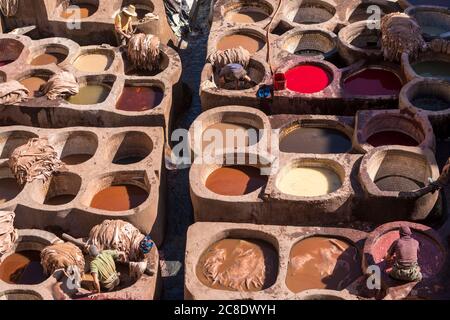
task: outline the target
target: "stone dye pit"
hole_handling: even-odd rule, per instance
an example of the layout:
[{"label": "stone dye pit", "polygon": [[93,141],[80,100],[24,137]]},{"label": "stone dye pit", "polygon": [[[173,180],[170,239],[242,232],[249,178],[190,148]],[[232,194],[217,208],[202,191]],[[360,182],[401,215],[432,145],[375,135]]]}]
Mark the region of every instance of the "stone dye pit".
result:
[{"label": "stone dye pit", "polygon": [[90,206],[93,208],[110,211],[125,211],[136,208],[144,202],[148,197],[148,192],[141,188],[137,186],[131,185],[115,185],[102,190],[95,195],[92,200]]},{"label": "stone dye pit", "polygon": [[290,90],[300,93],[308,94],[315,93],[319,92],[325,89],[331,82],[329,73],[324,69],[319,66],[313,65],[301,65],[289,70],[285,73],[286,83],[286,87]]},{"label": "stone dye pit", "polygon": [[259,168],[247,166],[232,166],[230,167],[224,167],[217,169],[208,176],[205,183],[206,187],[211,191],[217,194],[228,196],[239,196],[251,193],[263,187],[266,183],[267,177],[261,175]]},{"label": "stone dye pit", "polygon": [[359,254],[357,248],[347,242],[341,240],[336,238],[320,237],[315,236],[302,240],[294,245],[290,253],[289,262],[286,279],[286,284],[290,291],[297,293],[309,289],[323,289],[342,290],[358,278],[361,274],[361,263]]},{"label": "stone dye pit", "polygon": [[112,60],[109,56],[105,54],[95,53],[88,54],[84,54],[78,57],[73,63],[74,67],[80,71],[85,72],[102,72],[106,70],[111,66]]},{"label": "stone dye pit", "polygon": [[430,77],[437,78],[449,81],[450,79],[450,62],[437,60],[431,60],[429,61],[424,61],[416,63],[412,65],[413,70],[420,76],[425,77]]},{"label": "stone dye pit", "polygon": [[66,100],[70,103],[76,105],[87,105],[98,104],[104,102],[109,95],[111,90],[111,86],[104,84],[87,84],[87,85],[80,87],[79,93],[73,96],[71,96]]},{"label": "stone dye pit", "polygon": [[334,192],[342,186],[342,182],[339,176],[331,169],[318,167],[292,167],[283,172],[277,182],[277,188],[282,192],[286,194],[302,197],[316,197],[326,195]]},{"label": "stone dye pit", "polygon": [[343,81],[343,88],[346,94],[363,96],[370,95],[380,96],[383,95],[398,95],[402,87],[402,82],[396,74],[387,70],[375,68],[368,68],[350,76]]},{"label": "stone dye pit", "polygon": [[30,64],[34,66],[39,66],[51,64],[59,64],[65,60],[67,56],[67,55],[60,53],[53,52],[51,53],[43,53],[39,55],[38,55],[31,60]]},{"label": "stone dye pit", "polygon": [[313,127],[307,123],[304,125],[300,124],[292,126],[284,130],[280,139],[280,151],[291,153],[306,153],[321,154],[346,153],[352,149],[351,139],[347,135],[340,131],[333,129],[327,128]]},{"label": "stone dye pit", "polygon": [[164,92],[160,88],[154,87],[125,86],[116,107],[118,110],[129,111],[143,111],[152,109],[158,106],[161,102],[164,96]]},{"label": "stone dye pit", "polygon": [[28,285],[35,285],[43,282],[46,278],[44,274],[43,269],[40,263],[40,251],[20,251],[12,254],[6,257],[0,264],[0,279],[9,284]]},{"label": "stone dye pit", "polygon": [[235,33],[237,34],[226,35],[218,42],[217,47],[218,50],[224,50],[238,47],[240,46],[247,50],[252,54],[253,54],[259,51],[263,48],[265,44],[263,40],[256,36],[251,34],[239,33]]},{"label": "stone dye pit", "polygon": [[196,272],[197,276],[202,283],[207,286],[214,289],[240,291],[258,291],[263,290],[272,286],[276,279],[277,274],[278,260],[277,253],[271,245],[263,241],[248,239],[223,239],[210,246],[202,255],[198,263]]},{"label": "stone dye pit", "polygon": [[42,78],[44,77],[35,76],[31,77],[20,80],[20,83],[24,86],[29,90],[29,96],[32,97],[38,97],[40,94],[40,87],[46,84],[48,79]]}]

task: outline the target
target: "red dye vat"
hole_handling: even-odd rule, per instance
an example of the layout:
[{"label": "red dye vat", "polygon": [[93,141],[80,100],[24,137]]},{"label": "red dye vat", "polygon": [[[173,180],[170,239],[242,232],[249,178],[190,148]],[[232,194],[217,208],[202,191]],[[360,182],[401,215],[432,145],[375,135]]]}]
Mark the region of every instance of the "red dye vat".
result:
[{"label": "red dye vat", "polygon": [[344,92],[354,95],[398,95],[402,87],[402,83],[395,73],[381,69],[368,68],[349,77],[344,82]]},{"label": "red dye vat", "polygon": [[397,131],[381,131],[370,136],[367,140],[368,143],[373,146],[376,147],[388,145],[394,145],[413,146],[417,146],[418,142],[412,137],[404,133]]},{"label": "red dye vat", "polygon": [[[422,273],[425,278],[431,277],[439,272],[443,265],[445,260],[444,252],[441,249],[438,243],[432,238],[422,233],[413,230],[413,238],[419,242],[420,246],[418,257],[418,262]],[[371,250],[375,262],[380,268],[386,272],[390,272],[390,268],[386,263],[384,259],[392,243],[400,237],[398,230],[393,230],[382,235],[374,244]]]},{"label": "red dye vat", "polygon": [[0,60],[0,67],[2,67],[11,63],[15,61],[13,60]]},{"label": "red dye vat", "polygon": [[301,65],[289,70],[285,73],[286,83],[287,88],[290,90],[301,93],[313,93],[321,91],[327,87],[330,83],[330,76],[328,72],[322,68],[314,65]]}]

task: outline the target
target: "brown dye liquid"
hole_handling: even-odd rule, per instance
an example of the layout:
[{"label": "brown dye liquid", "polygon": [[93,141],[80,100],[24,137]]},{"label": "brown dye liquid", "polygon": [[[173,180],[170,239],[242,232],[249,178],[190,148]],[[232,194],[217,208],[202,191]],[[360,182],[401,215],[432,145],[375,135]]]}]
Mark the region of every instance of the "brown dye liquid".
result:
[{"label": "brown dye liquid", "polygon": [[267,14],[259,11],[253,10],[250,8],[243,8],[238,11],[234,11],[227,14],[226,19],[233,22],[238,23],[253,23],[261,21],[267,18],[268,16]]},{"label": "brown dye liquid", "polygon": [[225,239],[217,242],[208,248],[202,255],[199,260],[196,270],[197,277],[203,284],[214,289],[234,291],[259,291],[270,287],[276,280],[278,264],[278,260],[277,253],[272,246],[265,242],[257,240]]},{"label": "brown dye liquid", "polygon": [[40,91],[40,87],[43,85],[48,81],[43,78],[39,77],[30,77],[19,81],[21,82],[20,83],[28,89],[30,93],[29,94],[30,97],[35,97],[39,96]]},{"label": "brown dye liquid", "polygon": [[[235,147],[245,147],[250,145],[248,130],[253,129],[257,135],[258,131],[254,128],[250,126],[243,124],[238,124],[223,122],[217,123],[210,126],[203,132],[202,141],[202,149],[205,150],[209,145],[217,146],[219,149],[227,147],[230,148]],[[227,130],[230,136],[237,136],[233,139],[227,139]],[[220,131],[220,137],[215,135]],[[256,143],[256,141],[252,141],[252,145]],[[217,141],[216,142],[216,138],[221,140]],[[243,136],[241,139],[241,134]]]},{"label": "brown dye liquid", "polygon": [[79,10],[75,10],[72,8],[68,8],[62,11],[61,16],[62,19],[78,18],[83,19],[88,17],[92,15],[97,9],[97,7],[93,5],[89,4],[76,4],[79,8]]},{"label": "brown dye liquid", "polygon": [[263,186],[267,183],[267,176],[262,176],[260,173],[260,169],[248,166],[230,166],[228,167],[221,167],[210,174],[207,179],[205,185],[211,191],[217,194],[228,196],[241,196],[255,191]]},{"label": "brown dye liquid", "polygon": [[296,293],[310,289],[323,289],[342,290],[359,277],[361,273],[360,268],[360,259],[357,249],[349,244],[339,239],[323,237],[312,237],[301,241],[294,245],[291,251],[286,280],[286,285],[292,292]]},{"label": "brown dye liquid", "polygon": [[66,55],[58,53],[44,53],[42,54],[37,56],[29,63],[32,65],[36,66],[52,64],[58,64],[65,60],[66,56]]},{"label": "brown dye liquid", "polygon": [[22,188],[17,182],[14,178],[2,178],[4,179],[0,179],[0,204],[2,204],[15,198],[22,190]]},{"label": "brown dye liquid", "polygon": [[341,153],[346,153],[352,149],[352,143],[348,136],[337,130],[326,128],[315,128],[298,126],[289,131],[280,141],[280,149],[282,152],[293,153],[311,153],[318,154]]},{"label": "brown dye liquid", "polygon": [[0,265],[0,279],[9,284],[30,285],[34,285],[43,282],[46,278],[44,274],[43,269],[40,263],[40,251],[21,251],[8,256]]},{"label": "brown dye liquid", "polygon": [[252,54],[253,54],[260,50],[264,47],[264,42],[255,36],[252,35],[234,34],[232,35],[226,36],[221,39],[218,44],[217,47],[218,50],[224,50],[234,48],[240,46],[248,50]]},{"label": "brown dye liquid", "polygon": [[45,200],[44,204],[47,205],[57,206],[58,205],[63,205],[68,203],[72,201],[75,197],[74,195],[56,195],[58,196],[51,197]]},{"label": "brown dye liquid", "polygon": [[68,98],[67,101],[72,104],[81,105],[90,105],[104,102],[108,96],[112,88],[103,84],[99,85],[88,85],[80,88],[79,93],[75,95]]},{"label": "brown dye liquid", "polygon": [[374,182],[381,191],[405,192],[413,191],[424,187],[425,185],[424,183],[409,177],[401,176],[401,172],[397,175],[389,175],[385,176],[379,172],[376,177]]},{"label": "brown dye liquid", "polygon": [[129,86],[124,88],[116,107],[118,110],[131,111],[143,111],[152,109],[158,106],[162,101],[164,96],[164,92],[160,89],[156,87],[137,87]]},{"label": "brown dye liquid", "polygon": [[85,162],[92,158],[92,155],[88,154],[74,154],[63,157],[61,160],[67,165],[77,165]]},{"label": "brown dye liquid", "polygon": [[97,193],[92,200],[90,206],[93,208],[110,211],[124,211],[132,209],[137,207],[143,203],[148,197],[148,192],[141,188],[133,185],[115,185],[107,188]]}]

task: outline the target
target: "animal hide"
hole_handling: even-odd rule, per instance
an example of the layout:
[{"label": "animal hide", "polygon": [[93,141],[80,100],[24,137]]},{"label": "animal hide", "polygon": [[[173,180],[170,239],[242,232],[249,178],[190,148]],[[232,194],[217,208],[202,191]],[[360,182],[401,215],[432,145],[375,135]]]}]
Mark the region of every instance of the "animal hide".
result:
[{"label": "animal hide", "polygon": [[129,41],[127,51],[128,59],[133,66],[137,69],[143,70],[154,71],[159,70],[160,66],[160,41],[159,37],[149,34],[144,34],[142,33],[133,35]]},{"label": "animal hide", "polygon": [[44,270],[44,273],[48,276],[52,275],[56,270],[60,269],[67,270],[71,266],[76,266],[81,275],[84,273],[85,265],[85,260],[82,251],[75,245],[69,242],[59,243],[47,247],[42,250],[41,255],[41,264]]},{"label": "animal hide", "polygon": [[17,81],[13,80],[0,84],[0,105],[9,105],[21,102],[27,100],[29,95],[29,90]]},{"label": "animal hide", "polygon": [[237,63],[241,65],[245,68],[248,66],[251,56],[248,50],[244,49],[243,47],[239,46],[239,47],[223,50],[218,50],[208,56],[207,60],[213,65],[216,70],[220,70],[221,69],[228,64],[233,63]]},{"label": "animal hide", "polygon": [[13,224],[15,216],[14,212],[6,211],[0,211],[0,257],[1,257],[11,251],[18,237],[18,233]]},{"label": "animal hide", "polygon": [[46,95],[49,100],[54,100],[58,98],[65,98],[79,93],[79,85],[74,75],[66,71],[62,71],[52,76],[49,80],[44,86],[42,91]]}]

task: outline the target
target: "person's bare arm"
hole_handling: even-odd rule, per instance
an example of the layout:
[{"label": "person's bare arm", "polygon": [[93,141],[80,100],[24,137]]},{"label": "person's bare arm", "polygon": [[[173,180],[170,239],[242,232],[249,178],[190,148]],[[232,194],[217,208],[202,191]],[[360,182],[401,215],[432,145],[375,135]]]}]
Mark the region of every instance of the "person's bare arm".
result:
[{"label": "person's bare arm", "polygon": [[397,241],[394,241],[388,250],[386,255],[385,260],[389,261],[392,260],[393,257],[395,252],[395,248],[397,244]]},{"label": "person's bare arm", "polygon": [[99,284],[98,274],[96,273],[91,273],[92,277],[93,275],[94,282],[95,292],[100,293],[101,291],[100,282]]}]

